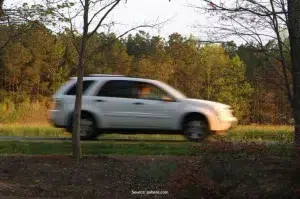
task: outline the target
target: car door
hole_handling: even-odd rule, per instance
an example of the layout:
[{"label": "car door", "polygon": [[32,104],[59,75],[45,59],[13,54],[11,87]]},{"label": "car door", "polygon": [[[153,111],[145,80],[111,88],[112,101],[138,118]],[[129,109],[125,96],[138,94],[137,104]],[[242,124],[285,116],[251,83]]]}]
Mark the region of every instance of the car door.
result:
[{"label": "car door", "polygon": [[171,96],[164,90],[158,86],[151,83],[145,82],[141,82],[136,81],[137,90],[140,90],[141,87],[145,86],[152,91],[147,95],[143,96],[143,94],[139,92],[137,94],[136,100],[134,103],[134,107],[132,111],[136,118],[134,124],[136,128],[147,129],[170,130],[176,129],[176,122],[179,114],[180,102],[175,99]]},{"label": "car door", "polygon": [[135,101],[134,93],[135,93],[133,89],[135,88],[133,81],[123,80],[110,80],[105,82],[103,86],[99,89],[95,98],[96,108],[101,114],[101,122],[104,128],[133,128],[136,115],[132,111],[135,107],[134,103]]}]

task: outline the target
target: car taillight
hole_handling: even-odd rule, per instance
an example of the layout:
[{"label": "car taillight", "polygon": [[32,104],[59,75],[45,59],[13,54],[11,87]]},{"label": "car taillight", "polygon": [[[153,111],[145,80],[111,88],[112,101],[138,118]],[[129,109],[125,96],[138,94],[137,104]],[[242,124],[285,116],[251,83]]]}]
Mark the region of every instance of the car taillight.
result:
[{"label": "car taillight", "polygon": [[55,109],[58,110],[61,108],[61,101],[57,100],[56,99],[55,105]]},{"label": "car taillight", "polygon": [[55,99],[55,101],[54,99],[51,105],[51,109],[58,110],[61,108],[61,104],[60,100]]}]

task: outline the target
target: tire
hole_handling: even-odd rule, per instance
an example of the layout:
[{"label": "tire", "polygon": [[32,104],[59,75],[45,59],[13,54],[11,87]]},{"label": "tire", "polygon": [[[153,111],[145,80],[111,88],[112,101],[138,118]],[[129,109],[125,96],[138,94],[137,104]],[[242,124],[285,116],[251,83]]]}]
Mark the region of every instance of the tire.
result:
[{"label": "tire", "polygon": [[203,141],[210,133],[208,122],[200,117],[198,117],[192,116],[194,117],[190,117],[185,120],[183,126],[183,135],[190,141],[196,142]]},{"label": "tire", "polygon": [[[97,128],[96,123],[94,119],[91,115],[84,113],[81,114],[80,127],[80,139],[83,140],[93,140],[99,136],[98,131],[97,133]],[[69,129],[72,130],[69,132],[73,132],[73,128]],[[73,126],[73,122],[71,123],[72,125],[70,126]]]}]

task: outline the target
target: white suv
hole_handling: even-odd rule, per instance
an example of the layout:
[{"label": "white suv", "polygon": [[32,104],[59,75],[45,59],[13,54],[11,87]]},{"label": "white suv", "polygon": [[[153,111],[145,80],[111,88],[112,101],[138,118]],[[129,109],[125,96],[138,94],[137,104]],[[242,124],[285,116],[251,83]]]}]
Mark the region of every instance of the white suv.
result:
[{"label": "white suv", "polygon": [[[197,141],[201,140],[211,133],[220,133],[225,134],[232,125],[237,123],[237,119],[233,116],[231,107],[227,105],[215,102],[188,98],[178,91],[165,83],[159,81],[147,79],[129,77],[118,75],[91,75],[83,78],[83,92],[82,113],[80,133],[82,139],[93,139],[102,133],[116,132],[123,133],[173,133],[182,133],[188,140]],[[53,97],[55,103],[55,107],[51,112],[51,121],[56,127],[65,128],[70,132],[72,131],[73,118],[76,90],[77,78],[72,78],[66,84],[61,87]]]}]

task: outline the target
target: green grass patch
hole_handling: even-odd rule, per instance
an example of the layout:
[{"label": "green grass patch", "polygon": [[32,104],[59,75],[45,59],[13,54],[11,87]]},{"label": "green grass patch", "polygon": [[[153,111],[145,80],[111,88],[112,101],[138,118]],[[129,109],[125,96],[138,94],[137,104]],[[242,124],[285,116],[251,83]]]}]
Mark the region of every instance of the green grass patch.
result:
[{"label": "green grass patch", "polygon": [[[234,128],[230,129],[228,136],[222,137],[214,135],[209,138],[209,140],[221,140],[219,139],[230,141],[236,140],[239,141],[273,141],[283,143],[289,143],[293,142],[294,137],[293,132],[293,126],[261,126],[248,125],[244,126],[238,126]],[[0,128],[0,136],[7,136],[42,137],[69,137],[72,136],[63,129],[55,128],[51,126],[43,126],[35,125],[31,126],[19,125],[2,125]],[[101,139],[119,139],[142,140],[173,140],[177,141],[182,140],[182,141],[186,140],[184,136],[180,135],[153,134],[137,134],[133,135],[123,134],[105,134],[99,137]]]},{"label": "green grass patch", "polygon": [[[119,142],[115,143],[111,142],[82,142],[82,150],[83,154],[88,155],[110,155],[114,154],[123,155],[184,155],[188,153],[188,144],[170,144],[148,143],[133,143]],[[72,142],[50,142],[28,141],[2,141],[0,144],[0,154],[24,154],[28,155],[35,154],[72,154]]]}]

